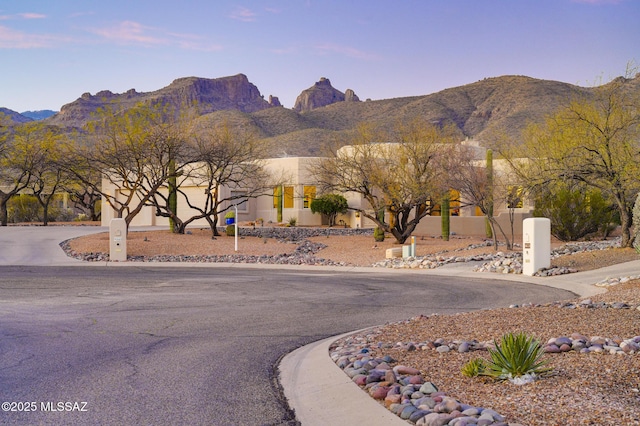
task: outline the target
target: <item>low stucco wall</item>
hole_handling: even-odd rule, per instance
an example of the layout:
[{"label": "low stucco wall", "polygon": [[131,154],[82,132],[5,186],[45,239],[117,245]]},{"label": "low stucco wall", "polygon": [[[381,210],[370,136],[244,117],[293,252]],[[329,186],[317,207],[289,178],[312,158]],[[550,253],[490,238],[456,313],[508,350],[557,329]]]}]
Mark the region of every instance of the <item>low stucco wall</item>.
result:
[{"label": "low stucco wall", "polygon": [[[457,235],[486,235],[485,224],[486,220],[484,216],[470,216],[464,217],[454,216],[450,218],[450,232]],[[441,216],[429,216],[422,219],[414,231],[414,235],[437,236],[441,235]],[[499,214],[496,218],[502,229],[508,237],[511,237],[511,226],[508,212],[504,212]],[[530,213],[519,213],[514,213],[514,235],[522,235],[522,223],[525,218],[533,217]],[[500,232],[497,228],[498,237],[501,237]]]}]

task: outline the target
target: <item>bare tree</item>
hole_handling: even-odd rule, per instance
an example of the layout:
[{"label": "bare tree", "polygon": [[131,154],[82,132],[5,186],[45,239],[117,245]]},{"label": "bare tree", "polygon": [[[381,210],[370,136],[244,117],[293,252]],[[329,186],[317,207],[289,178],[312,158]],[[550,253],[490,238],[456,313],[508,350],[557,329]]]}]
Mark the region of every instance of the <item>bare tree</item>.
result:
[{"label": "bare tree", "polygon": [[[157,215],[171,218],[176,227],[176,232],[184,233],[187,226],[196,220],[205,219],[211,228],[212,236],[219,235],[217,228],[218,214],[225,211],[234,204],[240,204],[250,199],[266,193],[274,185],[261,160],[266,154],[266,147],[255,135],[240,128],[231,127],[227,122],[213,126],[204,119],[196,126],[190,143],[198,162],[183,170],[183,174],[179,176],[175,184],[180,204],[185,203],[193,214],[186,218],[181,218],[182,213],[178,214],[170,208],[169,192],[159,191],[154,194],[153,199]],[[196,186],[205,192],[204,200],[193,201],[184,189],[185,185]],[[221,191],[222,186],[232,190],[228,194]]]},{"label": "bare tree", "polygon": [[[497,230],[502,235],[509,250],[513,249],[513,232],[510,240],[493,214],[494,202],[507,201],[510,193],[507,189],[507,176],[479,161],[471,147],[462,147],[457,154],[458,163],[457,167],[450,169],[451,186],[458,190],[465,203],[478,207],[488,221],[494,241],[494,248],[498,250]],[[493,158],[489,154],[486,158]]]},{"label": "bare tree", "polygon": [[[449,189],[447,170],[454,166],[458,136],[452,127],[441,128],[424,122],[415,121],[405,125],[399,125],[393,132],[386,134],[377,131],[370,125],[361,125],[351,141],[351,145],[335,151],[313,168],[312,172],[325,191],[350,192],[358,194],[368,202],[370,209],[356,209],[363,215],[394,236],[399,243],[404,243],[414,230],[422,218],[429,214],[434,206]],[[389,213],[390,221],[386,224],[384,216],[378,214],[383,210]]]}]

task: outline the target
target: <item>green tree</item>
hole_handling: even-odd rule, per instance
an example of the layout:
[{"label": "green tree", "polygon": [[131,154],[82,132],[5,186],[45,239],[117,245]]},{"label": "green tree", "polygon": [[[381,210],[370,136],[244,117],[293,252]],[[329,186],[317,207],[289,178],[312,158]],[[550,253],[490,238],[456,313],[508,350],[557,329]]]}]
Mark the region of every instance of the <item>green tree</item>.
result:
[{"label": "green tree", "polygon": [[604,196],[613,200],[620,217],[623,247],[630,247],[634,243],[631,233],[633,200],[640,189],[640,91],[640,75],[632,79],[620,77],[602,85],[583,92],[581,96],[573,99],[543,123],[529,126],[524,135],[524,144],[513,157],[526,157],[532,160],[520,164],[519,171],[529,189],[544,188],[554,182],[572,180],[600,190]]},{"label": "green tree", "polygon": [[312,213],[318,213],[326,215],[328,218],[330,227],[334,226],[338,214],[343,214],[347,212],[349,206],[345,197],[339,194],[328,193],[330,194],[324,194],[312,200],[310,206]]},{"label": "green tree", "polygon": [[28,187],[36,198],[42,209],[42,221],[44,226],[48,225],[50,218],[50,207],[53,200],[60,195],[63,185],[70,176],[64,172],[63,163],[67,160],[62,156],[64,146],[67,142],[65,136],[59,128],[45,125],[41,122],[28,122],[20,126],[22,131],[29,136],[33,144],[33,160],[31,166],[31,177]]},{"label": "green tree", "polygon": [[[152,204],[154,195],[165,185],[171,176],[179,174],[197,159],[190,144],[184,142],[189,136],[189,120],[181,115],[171,106],[160,104],[140,104],[123,112],[115,108],[107,108],[100,110],[95,120],[88,127],[86,137],[79,139],[77,145],[68,153],[75,159],[68,170],[85,185],[101,195],[106,202],[116,212],[116,217],[124,218],[128,226],[143,207]],[[94,177],[96,170],[100,171],[105,179],[113,184],[119,190],[114,194],[102,189],[101,185],[97,184]]]},{"label": "green tree", "polygon": [[26,190],[32,180],[33,171],[41,158],[38,132],[31,126],[14,126],[7,120],[2,118],[0,132],[0,226],[7,226],[8,220],[7,204],[10,198]]},{"label": "green tree", "polygon": [[544,188],[537,196],[535,202],[534,216],[550,218],[551,224],[551,234],[562,241],[575,241],[598,231],[606,232],[613,218],[614,207],[604,199],[599,189],[585,188],[586,185],[570,181],[566,183],[555,183],[552,188]]},{"label": "green tree", "polygon": [[[399,243],[404,243],[424,216],[430,214],[432,207],[449,189],[447,170],[455,166],[457,144],[459,137],[452,127],[440,127],[420,121],[414,121],[405,125],[400,125],[390,133],[383,133],[366,124],[360,126],[350,141],[351,145],[330,153],[311,170],[325,192],[357,193],[368,202],[370,209],[356,209],[383,230],[392,234]],[[388,212],[390,217],[389,223],[376,214],[381,210]]]}]

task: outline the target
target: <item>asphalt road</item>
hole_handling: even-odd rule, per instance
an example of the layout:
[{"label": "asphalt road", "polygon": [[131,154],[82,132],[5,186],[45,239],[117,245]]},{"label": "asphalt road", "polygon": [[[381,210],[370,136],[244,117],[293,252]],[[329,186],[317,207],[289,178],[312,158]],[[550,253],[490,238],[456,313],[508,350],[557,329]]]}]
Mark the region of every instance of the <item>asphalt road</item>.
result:
[{"label": "asphalt road", "polygon": [[431,276],[412,273],[381,274],[306,270],[285,270],[246,268],[188,268],[132,266],[52,267],[0,266],[0,402],[14,402],[15,410],[33,409],[29,412],[0,412],[1,424],[99,424],[292,425],[297,423],[283,399],[275,371],[279,359],[296,348],[319,339],[357,329],[434,312],[451,313],[532,301],[541,302],[571,297],[566,291],[529,284]]}]

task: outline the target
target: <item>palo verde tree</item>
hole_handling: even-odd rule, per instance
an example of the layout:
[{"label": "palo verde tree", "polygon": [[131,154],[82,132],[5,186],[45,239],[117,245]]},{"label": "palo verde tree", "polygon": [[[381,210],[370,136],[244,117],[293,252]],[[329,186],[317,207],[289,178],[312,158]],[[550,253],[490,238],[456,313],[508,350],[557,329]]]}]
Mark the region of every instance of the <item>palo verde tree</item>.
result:
[{"label": "palo verde tree", "polygon": [[[116,212],[116,217],[124,218],[128,226],[145,205],[149,205],[157,191],[164,185],[171,176],[179,174],[196,159],[185,140],[188,136],[188,122],[171,105],[157,104],[139,104],[132,108],[124,111],[114,108],[106,108],[99,111],[95,121],[91,122],[87,130],[86,137],[81,139],[72,152],[75,160],[69,169],[82,183],[101,195],[106,202]],[[95,170],[100,171],[105,179],[117,188],[116,193],[108,192],[96,184],[94,176]]]},{"label": "palo verde tree", "polygon": [[0,131],[0,224],[6,227],[8,223],[7,204],[10,198],[26,190],[32,179],[32,173],[40,159],[40,135],[33,126],[14,126],[7,120],[2,120]]},{"label": "palo verde tree", "polygon": [[613,200],[620,217],[623,247],[630,247],[634,243],[631,233],[633,200],[640,189],[640,96],[640,74],[633,78],[618,77],[606,84],[590,89],[569,102],[542,124],[532,125],[526,129],[522,149],[514,156],[531,158],[520,170],[523,179],[530,188],[550,186],[553,182],[572,180],[600,190],[604,196]]},{"label": "palo verde tree", "polygon": [[45,125],[41,122],[30,122],[20,125],[20,132],[30,135],[32,151],[31,177],[28,188],[36,198],[43,212],[42,219],[44,227],[49,224],[49,208],[53,199],[59,195],[64,183],[68,181],[69,175],[64,172],[64,162],[68,160],[63,157],[64,146],[68,141],[59,128]]},{"label": "palo verde tree", "polygon": [[[61,190],[65,192],[69,195],[69,199],[74,207],[82,211],[90,221],[99,221],[101,213],[101,194],[94,188],[100,188],[102,175],[98,169],[87,169],[83,179],[92,183],[88,185],[77,179],[72,174],[66,173],[66,177],[62,183]],[[62,167],[64,172],[73,165],[68,164],[63,157],[64,166]]]},{"label": "palo verde tree", "polygon": [[[368,202],[370,209],[357,209],[362,215],[372,221],[385,232],[391,233],[399,243],[404,243],[424,216],[429,215],[432,208],[449,189],[447,170],[453,166],[457,137],[452,127],[439,127],[425,122],[415,121],[398,127],[390,133],[376,131],[371,125],[361,125],[351,139],[350,145],[329,153],[328,157],[319,162],[311,171],[325,192],[357,193]],[[390,219],[387,224],[384,217],[377,214],[381,211],[388,212]]]},{"label": "palo verde tree", "polygon": [[[187,213],[176,214],[170,207],[172,202],[164,191],[157,191],[152,198],[157,215],[171,218],[176,227],[176,232],[184,233],[187,226],[194,221],[203,218],[208,222],[212,232],[212,237],[220,235],[217,229],[218,214],[230,208],[235,204],[241,204],[250,199],[264,194],[272,189],[271,178],[260,159],[266,156],[266,146],[252,133],[237,127],[233,127],[227,123],[215,124],[207,122],[205,117],[196,124],[189,142],[190,148],[198,162],[182,169],[183,173],[177,175],[175,183],[178,204],[188,207]],[[203,188],[204,196],[191,200],[182,187],[188,184]],[[223,194],[221,190],[223,186],[231,190]]]}]

